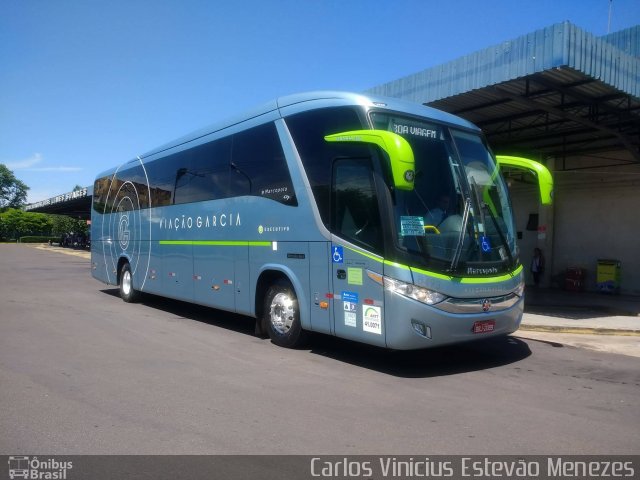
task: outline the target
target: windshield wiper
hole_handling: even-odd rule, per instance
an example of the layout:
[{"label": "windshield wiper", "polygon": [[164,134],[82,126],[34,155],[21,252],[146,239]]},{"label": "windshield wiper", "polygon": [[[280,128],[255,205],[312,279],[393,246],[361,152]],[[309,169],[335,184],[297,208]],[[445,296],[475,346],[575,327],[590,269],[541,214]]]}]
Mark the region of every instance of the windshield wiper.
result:
[{"label": "windshield wiper", "polygon": [[[513,260],[509,246],[504,234],[498,224],[494,213],[493,212],[491,207],[481,198],[478,186],[473,176],[472,175],[470,185],[475,196],[477,205],[479,210],[480,222],[482,226],[482,234],[488,238],[488,233],[486,225],[485,211],[485,207],[488,212],[494,226],[503,246],[505,249],[509,259],[509,263],[512,264]],[[480,246],[479,251],[481,260],[484,256],[485,250]]]},{"label": "windshield wiper", "polygon": [[467,227],[471,205],[471,199],[468,195],[465,200],[465,203],[462,220],[462,225],[455,252],[450,266],[450,270],[454,273],[457,268],[464,243],[464,238]]},{"label": "windshield wiper", "polygon": [[[484,236],[488,235],[485,227],[486,223],[484,213],[483,202],[481,198],[477,187],[477,183],[474,176],[471,176],[469,184],[476,201],[476,205],[478,206],[479,225],[477,226],[482,228],[482,232],[478,227],[477,231]],[[481,244],[479,246],[479,250],[480,260],[484,260],[484,254],[485,252],[482,243],[483,239],[481,237],[479,240]]]},{"label": "windshield wiper", "polygon": [[[509,260],[509,264],[512,265],[513,261],[512,253],[507,240],[504,234],[497,221],[497,219],[490,206],[483,202],[484,203],[479,205],[482,211],[486,205],[489,215],[501,241],[503,246],[505,249]],[[485,234],[489,233],[485,231]]]}]

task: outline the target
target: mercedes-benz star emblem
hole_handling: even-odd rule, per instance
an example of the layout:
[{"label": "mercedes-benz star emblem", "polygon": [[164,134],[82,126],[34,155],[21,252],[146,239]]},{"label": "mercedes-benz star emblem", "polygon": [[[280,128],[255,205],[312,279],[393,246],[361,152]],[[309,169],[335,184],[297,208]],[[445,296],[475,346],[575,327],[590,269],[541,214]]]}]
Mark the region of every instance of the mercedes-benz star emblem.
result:
[{"label": "mercedes-benz star emblem", "polygon": [[489,311],[491,307],[491,301],[488,299],[484,299],[482,303],[482,310],[485,312]]}]

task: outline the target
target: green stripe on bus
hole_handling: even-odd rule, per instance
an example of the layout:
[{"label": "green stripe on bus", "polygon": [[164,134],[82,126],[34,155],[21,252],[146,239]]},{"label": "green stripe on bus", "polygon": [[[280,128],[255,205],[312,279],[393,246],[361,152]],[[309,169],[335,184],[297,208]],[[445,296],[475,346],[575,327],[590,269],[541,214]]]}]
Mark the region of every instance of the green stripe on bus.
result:
[{"label": "green stripe on bus", "polygon": [[343,247],[353,252],[364,256],[368,258],[377,262],[382,263],[383,261],[381,258],[355,249],[344,245]]},{"label": "green stripe on bus", "polygon": [[503,275],[492,277],[455,277],[412,267],[387,260],[382,260],[375,256],[347,246],[343,247],[353,252],[364,256],[385,265],[407,270],[443,280],[450,281],[457,283],[474,284],[490,283],[510,280],[521,273],[523,266],[521,265],[511,272]]},{"label": "green stripe on bus", "polygon": [[447,276],[433,272],[422,270],[411,266],[411,270],[415,272],[434,277],[451,281],[456,283],[477,284],[499,282],[510,280],[517,276],[523,270],[523,266],[521,265],[512,272],[503,275],[492,277],[457,277]]},{"label": "green stripe on bus", "polygon": [[272,242],[264,241],[198,241],[176,240],[160,240],[159,243],[161,245],[172,245],[176,246],[180,245],[203,246],[246,246],[269,247],[272,245]]}]

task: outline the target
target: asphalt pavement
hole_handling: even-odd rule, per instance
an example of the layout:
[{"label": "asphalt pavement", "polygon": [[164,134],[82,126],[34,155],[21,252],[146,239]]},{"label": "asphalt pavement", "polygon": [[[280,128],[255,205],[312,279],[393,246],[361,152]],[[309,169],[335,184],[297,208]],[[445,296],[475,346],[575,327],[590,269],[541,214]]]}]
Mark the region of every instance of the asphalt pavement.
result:
[{"label": "asphalt pavement", "polygon": [[[609,294],[594,292],[576,292],[553,289],[527,287],[525,291],[525,311],[520,328],[515,335],[520,337],[559,343],[574,346],[640,357],[640,296]],[[38,245],[38,249],[89,259],[91,254],[85,250],[43,245]]]},{"label": "asphalt pavement", "polygon": [[[557,339],[570,334],[521,330],[514,335],[419,351],[392,352],[323,335],[314,336],[307,348],[296,350],[277,348],[268,341],[254,336],[250,318],[146,295],[137,305],[120,301],[117,290],[90,278],[87,252],[51,248],[1,245],[0,269],[8,279],[0,284],[0,451],[13,455],[41,452],[56,454],[255,454],[347,455],[370,454],[477,454],[548,455],[635,454],[640,443],[640,377],[637,357],[566,346]],[[579,334],[581,339],[640,339],[632,335]],[[603,313],[586,309],[580,316],[592,318]],[[523,336],[548,335],[552,340],[529,339]]]}]

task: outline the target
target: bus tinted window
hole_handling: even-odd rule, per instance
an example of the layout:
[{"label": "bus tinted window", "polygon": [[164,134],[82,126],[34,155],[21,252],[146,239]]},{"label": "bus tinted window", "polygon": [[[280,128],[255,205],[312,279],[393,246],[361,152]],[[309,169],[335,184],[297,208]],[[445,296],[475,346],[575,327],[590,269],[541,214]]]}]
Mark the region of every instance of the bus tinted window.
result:
[{"label": "bus tinted window", "polygon": [[330,229],[330,188],[332,164],[333,160],[341,155],[348,156],[356,156],[357,151],[362,152],[363,146],[329,144],[323,139],[327,135],[362,128],[362,124],[356,111],[348,106],[339,108],[328,108],[300,113],[287,118],[286,121],[300,155],[322,219],[326,227]]},{"label": "bus tinted window", "polygon": [[370,159],[362,159],[348,158],[336,161],[334,165],[333,212],[332,230],[343,237],[376,253],[383,254],[383,238],[377,198],[373,180],[373,171]]},{"label": "bus tinted window", "polygon": [[231,139],[227,137],[197,147],[178,154],[179,166],[175,173],[175,184],[174,203],[177,204],[225,198],[229,197],[229,164],[231,156]]},{"label": "bus tinted window", "polygon": [[149,207],[149,194],[145,174],[142,165],[138,164],[130,168],[118,172],[114,181],[111,187],[111,192],[109,196],[109,202],[113,211],[126,211]]},{"label": "bus tinted window", "polygon": [[153,196],[153,207],[180,204],[248,195],[263,196],[287,205],[297,205],[292,183],[276,128],[273,122],[176,153],[149,163],[147,167]]},{"label": "bus tinted window", "polygon": [[151,207],[158,207],[172,204],[176,178],[176,171],[179,166],[176,168],[175,155],[151,162],[147,166],[147,171],[152,194]]},{"label": "bus tinted window", "polygon": [[100,213],[110,213],[114,211],[128,211],[149,207],[149,192],[146,179],[143,168],[139,164],[117,172],[114,176],[108,176],[97,179],[94,185],[93,208]]},{"label": "bus tinted window", "polygon": [[105,212],[107,197],[109,191],[111,183],[111,176],[99,178],[94,182],[93,204],[93,208],[96,212],[101,213]]},{"label": "bus tinted window", "polygon": [[280,141],[274,123],[269,123],[239,133],[233,136],[233,148],[230,177],[229,178],[230,196],[252,195],[265,197],[287,205],[298,205]]}]

